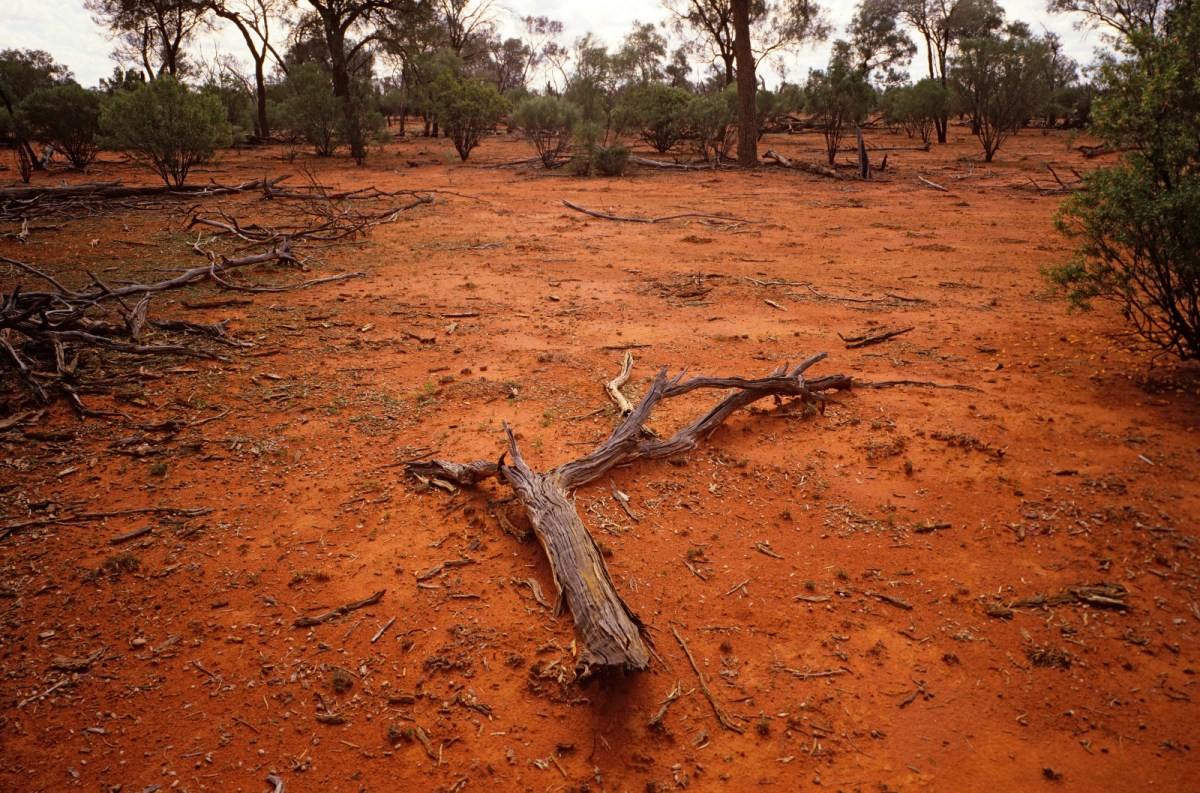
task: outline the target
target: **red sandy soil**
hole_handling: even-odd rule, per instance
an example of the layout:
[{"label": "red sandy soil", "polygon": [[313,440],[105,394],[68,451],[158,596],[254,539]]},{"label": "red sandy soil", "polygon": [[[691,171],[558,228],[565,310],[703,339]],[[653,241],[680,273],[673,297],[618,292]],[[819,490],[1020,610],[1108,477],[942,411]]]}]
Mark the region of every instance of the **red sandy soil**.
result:
[{"label": "red sandy soil", "polygon": [[[1070,255],[1051,222],[1062,196],[1032,189],[1055,184],[1046,169],[1091,168],[1063,134],[1022,133],[983,165],[974,140],[958,128],[950,145],[894,154],[878,182],[832,181],[774,168],[582,178],[525,167],[477,168],[530,156],[519,140],[489,139],[462,165],[446,141],[406,139],[372,152],[368,164],[301,158],[325,185],[438,191],[436,203],[409,210],[362,242],[317,251],[308,277],[361,269],[368,277],[199,312],[180,304],[218,294],[211,284],[156,298],[151,315],[221,320],[258,346],[228,362],[104,360],[129,380],[112,394],[84,394],[91,407],[124,409],[133,420],[80,419],[60,401],[37,423],[0,432],[0,504],[4,523],[161,505],[213,509],[195,519],[139,515],[28,526],[0,541],[0,789],[262,791],[273,773],[292,791],[468,790],[1200,790],[1197,703],[1198,370],[1129,349],[1114,310],[1071,314],[1040,273]],[[537,601],[530,580],[552,601],[554,584],[538,543],[503,531],[496,515],[527,526],[499,483],[452,494],[405,479],[400,462],[429,448],[446,460],[498,459],[507,420],[531,465],[543,470],[584,453],[617,422],[602,385],[616,375],[626,346],[638,362],[626,391],[635,399],[658,369],[750,377],[828,350],[811,373],[975,386],[976,391],[910,386],[842,393],[824,415],[791,415],[768,402],[739,415],[686,457],[624,467],[576,494],[585,522],[604,547],[621,594],[646,623],[662,660],[640,675],[573,682],[574,623]],[[276,210],[255,194],[53,221],[64,227],[0,239],[0,252],[79,284],[89,269],[110,280],[147,280],[195,263],[186,211],[197,202],[249,221]],[[193,180],[231,181],[298,171],[271,149],[229,155]],[[1127,588],[1125,610],[1070,602],[1003,610],[1011,602],[1097,583]],[[616,223],[567,210],[559,198],[626,216],[732,213],[744,224],[689,218],[656,224]],[[59,171],[39,181],[152,180],[110,156],[87,177]],[[706,409],[711,393],[665,404],[651,425],[663,432]],[[672,629],[684,640],[738,732],[721,728]],[[915,330],[881,344],[850,351],[837,336],[897,325]],[[818,162],[816,136],[768,137],[762,147]],[[292,622],[383,591],[380,602],[310,629]],[[16,380],[0,381],[0,419],[28,409]],[[170,435],[137,427],[170,419],[203,422]],[[677,684],[682,692],[655,727],[649,723]],[[149,525],[151,533],[116,546],[109,539]],[[629,495],[636,522],[615,501],[613,487]],[[296,277],[270,265],[255,277]],[[875,145],[908,143],[878,131]],[[918,184],[917,172],[950,191]]]}]

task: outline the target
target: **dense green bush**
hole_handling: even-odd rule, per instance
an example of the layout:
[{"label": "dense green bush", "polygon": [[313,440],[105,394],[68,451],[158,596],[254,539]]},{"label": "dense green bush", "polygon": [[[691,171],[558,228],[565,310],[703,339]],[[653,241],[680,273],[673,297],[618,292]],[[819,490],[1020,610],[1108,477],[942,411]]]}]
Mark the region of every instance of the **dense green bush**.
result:
[{"label": "dense green bush", "polygon": [[675,148],[687,138],[688,129],[685,116],[692,96],[687,90],[660,83],[645,83],[632,88],[621,97],[614,115],[618,126],[632,131],[644,142],[656,151],[664,154]]},{"label": "dense green bush", "polygon": [[311,145],[318,156],[331,156],[341,142],[345,117],[341,104],[333,92],[332,81],[329,74],[313,63],[294,65],[285,79],[276,90],[281,99],[272,106],[271,126],[287,135],[301,137]]},{"label": "dense green bush", "polygon": [[254,130],[256,109],[254,96],[243,83],[228,73],[223,73],[219,78],[211,79],[199,88],[200,94],[214,96],[225,109],[227,119],[234,133],[236,141],[244,139],[246,132]]},{"label": "dense green bush", "polygon": [[449,72],[444,72],[436,78],[432,87],[432,115],[449,135],[462,161],[467,161],[472,150],[477,147],[483,136],[492,130],[507,110],[507,104],[494,85],[478,79],[461,77]]},{"label": "dense green bush", "polygon": [[625,174],[631,152],[628,147],[618,144],[606,147],[597,148],[593,156],[593,162],[596,173],[602,176],[620,176]]},{"label": "dense green bush", "polygon": [[926,77],[914,85],[891,88],[882,96],[881,103],[885,124],[903,130],[909,138],[919,137],[924,144],[930,143],[934,132],[936,119],[944,117],[949,111],[950,93],[937,81]]},{"label": "dense green bush", "polygon": [[688,105],[684,117],[687,123],[688,135],[698,156],[705,161],[718,162],[727,156],[736,139],[736,130],[734,126],[737,117],[736,92],[731,88],[720,93],[694,96]]},{"label": "dense green bush", "polygon": [[1061,207],[1057,226],[1078,244],[1075,260],[1048,271],[1049,278],[1066,291],[1073,304],[1086,307],[1096,298],[1117,303],[1139,339],[1186,360],[1200,358],[1200,134],[1200,3],[1179,3],[1169,13],[1158,36],[1147,29],[1134,30],[1120,48],[1120,58],[1106,61],[1099,72],[1099,90],[1093,110],[1093,132],[1111,147],[1128,151],[1119,166],[1095,170],[1085,178],[1084,187]]},{"label": "dense green bush", "polygon": [[94,160],[99,147],[101,102],[97,94],[74,83],[36,90],[23,99],[18,108],[19,125],[25,136],[42,144],[48,144],[64,154],[74,167],[84,169]]},{"label": "dense green bush", "polygon": [[217,149],[231,144],[231,135],[225,109],[215,97],[198,95],[169,75],[163,75],[132,91],[121,91],[111,97],[102,110],[100,123],[107,140],[113,148],[126,151],[136,160],[154,171],[169,185],[183,185],[192,167],[209,159]]},{"label": "dense green bush", "polygon": [[509,115],[509,124],[520,129],[527,141],[532,145],[545,166],[552,169],[566,161],[566,153],[570,148],[574,132],[580,122],[581,112],[576,106],[560,98],[552,96],[529,97],[519,103]]}]

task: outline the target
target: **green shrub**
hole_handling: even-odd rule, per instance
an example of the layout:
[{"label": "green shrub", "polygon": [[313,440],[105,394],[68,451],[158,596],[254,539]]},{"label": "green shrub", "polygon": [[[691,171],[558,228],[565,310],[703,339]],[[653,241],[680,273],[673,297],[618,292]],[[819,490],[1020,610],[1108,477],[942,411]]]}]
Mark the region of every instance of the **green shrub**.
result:
[{"label": "green shrub", "polygon": [[560,98],[552,96],[529,97],[520,102],[509,116],[510,125],[520,128],[525,138],[534,148],[546,168],[553,168],[563,163],[572,141],[574,132],[580,122],[581,114],[578,107]]},{"label": "green shrub", "polygon": [[1063,205],[1057,219],[1058,228],[1078,243],[1074,261],[1050,270],[1048,276],[1067,293],[1072,302],[1086,308],[1093,299],[1109,300],[1120,306],[1135,335],[1153,347],[1176,354],[1186,360],[1200,357],[1200,135],[1200,3],[1176,5],[1157,37],[1147,30],[1134,30],[1121,47],[1123,58],[1107,60],[1099,72],[1099,90],[1093,112],[1093,131],[1110,147],[1128,150],[1120,166],[1096,170],[1085,178],[1084,187]]},{"label": "green shrub", "polygon": [[216,98],[195,93],[169,75],[162,75],[153,81],[132,91],[118,92],[110,98],[101,113],[101,127],[113,148],[126,151],[137,161],[153,170],[169,185],[182,186],[192,167],[209,159],[217,149],[231,144],[231,135],[224,108]]},{"label": "green shrub", "polygon": [[688,91],[660,83],[646,83],[630,89],[622,98],[615,113],[618,126],[635,131],[640,139],[660,154],[664,154],[675,148],[686,139],[688,131],[685,115],[692,96]]},{"label": "green shrub", "polygon": [[339,101],[333,92],[331,76],[315,64],[307,63],[291,67],[287,77],[278,87],[277,91],[283,98],[273,106],[272,127],[282,131],[286,135],[301,137],[314,147],[315,154],[324,157],[332,155],[341,141],[345,115]]},{"label": "green shrub", "polygon": [[446,70],[435,79],[432,89],[432,108],[434,117],[450,136],[462,161],[467,161],[472,150],[477,147],[483,136],[494,128],[507,109],[507,104],[494,85],[475,78],[462,78]]},{"label": "green shrub", "polygon": [[95,159],[99,146],[101,104],[98,95],[75,84],[67,84],[33,91],[19,104],[18,113],[20,126],[28,137],[41,143],[51,145],[64,154],[74,167],[84,169]]},{"label": "green shrub", "polygon": [[736,92],[732,87],[718,94],[694,96],[688,106],[684,117],[687,123],[688,133],[698,156],[706,161],[718,162],[727,156],[736,139],[736,130],[734,126],[737,117]]},{"label": "green shrub", "polygon": [[199,88],[200,94],[214,96],[225,109],[227,119],[237,140],[244,140],[246,131],[254,129],[256,108],[254,95],[238,79],[227,73],[222,73],[219,78],[211,79]]},{"label": "green shrub", "polygon": [[619,176],[624,175],[630,156],[630,150],[625,146],[618,144],[613,146],[597,148],[592,156],[595,172],[603,176]]},{"label": "green shrub", "polygon": [[806,87],[807,109],[813,116],[816,125],[821,131],[825,140],[828,165],[834,165],[841,141],[848,129],[863,122],[872,104],[873,90],[859,71],[843,58],[833,57],[826,71],[811,71]]},{"label": "green shrub", "polygon": [[943,117],[949,112],[950,92],[934,79],[926,78],[913,85],[889,89],[884,95],[881,102],[885,123],[894,128],[903,130],[909,138],[919,137],[924,144],[930,143],[935,127],[935,120]]}]

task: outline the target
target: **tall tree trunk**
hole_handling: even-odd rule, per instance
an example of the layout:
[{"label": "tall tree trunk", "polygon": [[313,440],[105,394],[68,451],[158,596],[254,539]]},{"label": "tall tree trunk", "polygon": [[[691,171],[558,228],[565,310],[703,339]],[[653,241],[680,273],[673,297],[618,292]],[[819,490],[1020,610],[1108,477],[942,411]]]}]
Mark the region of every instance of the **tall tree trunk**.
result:
[{"label": "tall tree trunk", "polygon": [[735,36],[734,47],[737,64],[738,122],[738,163],[740,167],[753,168],[758,164],[757,146],[758,132],[757,128],[755,67],[750,35],[750,0],[733,0],[732,7]]},{"label": "tall tree trunk", "polygon": [[255,82],[257,117],[257,134],[261,140],[270,137],[270,128],[267,110],[267,95],[265,79],[265,52],[263,58],[255,58]]}]

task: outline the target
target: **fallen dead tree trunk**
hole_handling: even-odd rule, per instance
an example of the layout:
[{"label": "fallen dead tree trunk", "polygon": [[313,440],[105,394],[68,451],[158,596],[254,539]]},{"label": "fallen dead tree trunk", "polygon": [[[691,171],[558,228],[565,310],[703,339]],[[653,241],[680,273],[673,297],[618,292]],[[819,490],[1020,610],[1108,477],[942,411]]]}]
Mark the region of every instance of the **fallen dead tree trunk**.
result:
[{"label": "fallen dead tree trunk", "polygon": [[772,160],[783,167],[831,179],[840,180],[846,178],[833,169],[798,161],[793,161],[769,149],[764,155],[764,159]]},{"label": "fallen dead tree trunk", "polygon": [[0,190],[0,206],[12,201],[25,201],[36,199],[42,202],[65,199],[87,198],[104,200],[135,197],[184,195],[192,197],[205,197],[245,191],[266,190],[286,177],[282,177],[269,181],[259,179],[232,185],[214,184],[171,186],[164,185],[127,186],[118,181],[77,185],[46,186],[10,188]]},{"label": "fallen dead tree trunk", "polygon": [[723,215],[716,215],[690,212],[652,218],[647,218],[615,215],[596,210],[592,210],[573,203],[564,199],[560,199],[565,206],[571,209],[596,218],[624,222],[651,224],[660,223],[680,219],[691,218],[704,219],[737,224],[751,223],[754,221]]},{"label": "fallen dead tree trunk", "polygon": [[[823,352],[794,367],[783,366],[764,379],[698,377],[684,380],[682,374],[668,378],[665,368],[660,370],[636,408],[615,428],[609,438],[588,454],[543,473],[533,471],[524,461],[512,431],[506,426],[509,448],[499,462],[481,461],[464,464],[438,460],[414,461],[406,466],[408,474],[425,481],[433,479],[468,487],[495,476],[514,489],[547,556],[558,593],[558,605],[569,607],[583,643],[575,667],[577,678],[584,679],[596,673],[613,670],[640,671],[648,666],[652,650],[643,624],[619,595],[596,542],[588,531],[570,497],[574,490],[605,475],[611,469],[637,461],[674,457],[693,448],[711,435],[732,413],[765,397],[790,397],[823,408],[827,400],[824,391],[850,389],[851,379],[839,374],[809,380],[803,375],[811,366],[828,356]],[[695,391],[712,389],[732,392],[708,411],[664,440],[646,432],[644,425],[659,402]]]},{"label": "fallen dead tree trunk", "polygon": [[686,163],[670,162],[635,156],[629,156],[629,162],[646,167],[670,170],[690,171],[715,170],[717,165],[710,163]]}]

